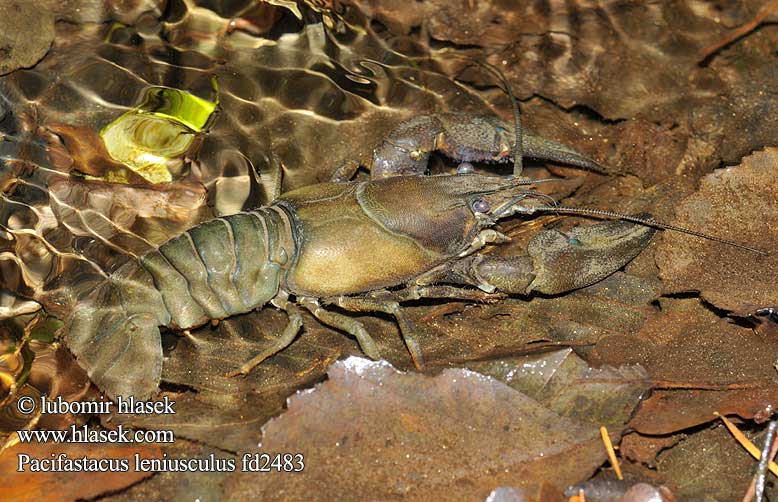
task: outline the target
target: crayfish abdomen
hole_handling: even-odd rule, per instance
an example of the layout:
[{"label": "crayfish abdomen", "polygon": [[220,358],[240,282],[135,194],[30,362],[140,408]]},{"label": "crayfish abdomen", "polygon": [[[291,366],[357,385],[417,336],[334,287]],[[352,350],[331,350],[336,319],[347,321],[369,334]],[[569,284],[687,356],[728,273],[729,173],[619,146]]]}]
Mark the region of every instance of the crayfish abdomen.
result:
[{"label": "crayfish abdomen", "polygon": [[290,234],[290,219],[280,208],[271,207],[215,219],[196,226],[141,257],[125,264],[80,302],[67,327],[66,338],[69,347],[95,383],[112,395],[129,394],[148,395],[156,391],[161,373],[162,350],[158,325],[188,330],[212,320],[248,312],[272,299],[278,293],[280,276],[289,259],[293,246]]}]

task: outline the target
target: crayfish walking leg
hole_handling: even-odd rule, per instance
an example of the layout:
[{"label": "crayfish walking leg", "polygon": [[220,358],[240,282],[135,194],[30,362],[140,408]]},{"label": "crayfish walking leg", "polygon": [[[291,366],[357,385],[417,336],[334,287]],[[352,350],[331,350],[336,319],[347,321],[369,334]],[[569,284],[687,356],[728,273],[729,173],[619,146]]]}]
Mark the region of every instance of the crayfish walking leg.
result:
[{"label": "crayfish walking leg", "polygon": [[[341,296],[326,299],[326,303],[330,303],[347,310],[355,312],[380,312],[391,314],[396,319],[404,342],[410,354],[415,367],[420,371],[424,369],[425,364],[420,346],[414,335],[415,329],[411,320],[406,316],[392,292],[379,290],[371,292],[368,296]],[[359,323],[345,316],[340,316],[347,320],[358,324],[363,329]],[[366,352],[366,354],[375,359],[381,358],[376,351],[376,358]],[[319,310],[331,315],[333,312],[325,311],[319,306]],[[326,324],[330,324],[324,318],[320,318]],[[356,336],[355,332],[342,328],[351,333]]]},{"label": "crayfish walking leg", "polygon": [[285,328],[279,337],[268,347],[258,354],[254,356],[239,368],[224,375],[227,377],[234,377],[240,375],[246,375],[255,367],[260,364],[265,360],[279,352],[291,344],[301,329],[303,322],[301,314],[298,308],[294,304],[284,298],[278,301],[274,299],[270,302],[285,311],[288,317],[288,322]]},{"label": "crayfish walking leg", "polygon": [[369,357],[373,359],[380,359],[380,352],[376,343],[362,324],[358,321],[349,317],[335,312],[329,311],[320,306],[315,300],[306,298],[299,301],[300,304],[308,310],[321,322],[331,327],[342,330],[350,334],[356,338],[362,351]]}]

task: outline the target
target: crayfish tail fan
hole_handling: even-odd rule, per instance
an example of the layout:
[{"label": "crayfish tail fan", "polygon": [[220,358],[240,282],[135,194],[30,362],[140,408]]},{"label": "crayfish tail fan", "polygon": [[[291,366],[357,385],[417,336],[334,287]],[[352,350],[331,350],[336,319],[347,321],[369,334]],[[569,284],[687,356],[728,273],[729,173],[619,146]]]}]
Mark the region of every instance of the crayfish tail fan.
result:
[{"label": "crayfish tail fan", "polygon": [[159,326],[169,323],[170,317],[164,306],[161,295],[154,286],[152,278],[144,269],[131,262],[121,268],[82,300],[66,325],[65,340],[68,347],[96,385],[110,397],[129,396],[144,399],[156,394],[161,376],[163,358]]}]

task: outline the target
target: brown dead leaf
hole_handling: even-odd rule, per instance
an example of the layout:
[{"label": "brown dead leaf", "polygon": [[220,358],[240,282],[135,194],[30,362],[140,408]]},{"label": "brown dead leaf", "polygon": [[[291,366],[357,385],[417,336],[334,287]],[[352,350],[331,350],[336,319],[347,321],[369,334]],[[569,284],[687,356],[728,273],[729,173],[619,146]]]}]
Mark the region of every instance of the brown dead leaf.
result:
[{"label": "brown dead leaf", "polygon": [[[446,365],[453,361],[464,361],[494,357],[502,357],[539,348],[534,342],[571,343],[581,354],[588,351],[587,346],[606,336],[624,333],[637,333],[645,320],[655,309],[650,304],[658,293],[656,281],[621,273],[617,273],[594,285],[559,297],[523,299],[509,298],[492,305],[468,307],[461,313],[455,313],[418,324],[419,340],[426,359],[430,364]],[[398,352],[405,350],[402,343],[396,344],[397,356],[388,351],[390,361],[406,361],[409,357]],[[422,316],[426,308],[409,309],[409,314]]]},{"label": "brown dead leaf", "polygon": [[688,429],[715,420],[713,412],[717,411],[723,415],[736,415],[746,419],[769,416],[771,407],[774,408],[778,394],[778,385],[772,384],[749,389],[722,391],[684,390],[662,390],[654,391],[649,399],[644,402],[630,422],[629,427],[642,434],[653,435],[667,434]]},{"label": "brown dead leaf", "polygon": [[704,229],[718,236],[769,252],[771,256],[765,256],[712,241],[678,234],[664,236],[656,257],[666,292],[671,293],[699,291],[705,299],[720,308],[745,316],[762,307],[772,305],[778,297],[778,255],[775,244],[778,240],[778,193],[774,181],[775,173],[778,168],[778,148],[767,148],[744,159],[740,166],[718,170],[705,177],[698,192],[686,198],[677,209],[674,224],[695,229]]},{"label": "brown dead leaf", "polygon": [[320,499],[387,499],[401,497],[405,500],[442,500],[483,499],[495,488],[501,486],[530,487],[547,484],[560,488],[589,476],[605,458],[597,428],[559,415],[523,394],[489,377],[465,369],[447,369],[436,377],[400,373],[388,364],[353,357],[330,367],[329,379],[314,390],[302,392],[290,398],[287,412],[265,425],[261,446],[262,452],[302,452],[305,457],[305,470],[299,474],[267,473],[260,477],[253,473],[236,473],[227,484],[227,500],[266,499],[282,493],[287,500],[303,500],[315,492]]},{"label": "brown dead leaf", "polygon": [[54,165],[62,171],[67,172],[74,168],[81,173],[97,177],[106,177],[110,172],[112,176],[122,175],[127,178],[129,182],[138,183],[143,183],[144,179],[136,175],[123,164],[112,159],[105,147],[105,143],[95,128],[53,123],[46,127],[56,135],[48,146],[54,160]]},{"label": "brown dead leaf", "polygon": [[[76,500],[89,499],[122,489],[152,475],[154,472],[136,472],[134,468],[134,457],[137,453],[142,458],[158,458],[162,456],[160,448],[154,444],[114,445],[105,443],[87,444],[63,443],[42,443],[38,444],[18,444],[5,450],[0,456],[0,491],[5,499],[21,502],[71,502]],[[25,472],[16,472],[21,462],[19,455],[27,455],[32,459],[38,459],[55,462],[58,457],[82,462],[86,456],[90,462],[102,459],[112,459],[113,464],[122,459],[127,461],[129,469],[125,472],[94,471],[66,472],[29,472],[32,464],[25,466]]]},{"label": "brown dead leaf", "polygon": [[[608,119],[629,118],[639,115],[661,115],[716,96],[723,87],[722,82],[709,72],[698,69],[696,52],[706,39],[720,30],[710,9],[693,0],[682,4],[655,4],[611,2],[597,5],[581,2],[550,4],[543,10],[530,3],[519,8],[515,23],[511,25],[515,38],[489,57],[489,61],[502,69],[507,75],[518,95],[525,97],[538,93],[567,108],[583,104]],[[474,38],[469,43],[479,44],[478,39]]]},{"label": "brown dead leaf", "polygon": [[627,366],[619,368],[592,368],[568,348],[550,353],[498,360],[469,363],[468,367],[478,372],[495,378],[536,400],[558,414],[596,426],[605,426],[616,434],[628,421],[641,397],[649,388],[648,374],[638,366]]},{"label": "brown dead leaf", "polygon": [[[731,436],[721,424],[692,435],[677,445],[667,450],[659,456],[658,469],[659,473],[673,480],[674,492],[680,500],[704,500],[725,502],[735,500],[742,500],[753,477],[757,463]],[[771,500],[778,492],[773,483],[767,483],[766,499]]]},{"label": "brown dead leaf", "polygon": [[778,405],[778,380],[773,365],[778,346],[778,340],[762,338],[751,329],[742,327],[720,318],[706,309],[695,299],[683,300],[667,300],[663,302],[663,312],[649,319],[636,336],[617,335],[599,340],[591,356],[596,364],[641,364],[648,372],[658,389],[677,389],[656,391],[641,407],[629,426],[644,434],[667,434],[713,420],[713,412],[736,413],[745,418],[763,414],[765,408]]}]

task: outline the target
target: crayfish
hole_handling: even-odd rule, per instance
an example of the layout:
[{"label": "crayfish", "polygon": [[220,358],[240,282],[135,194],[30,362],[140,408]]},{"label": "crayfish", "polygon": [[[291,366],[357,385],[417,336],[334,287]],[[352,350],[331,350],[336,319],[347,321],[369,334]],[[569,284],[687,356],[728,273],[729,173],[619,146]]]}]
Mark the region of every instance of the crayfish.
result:
[{"label": "crayfish", "polygon": [[[524,155],[596,169],[598,164],[568,147],[522,132],[517,112],[513,128],[496,118],[461,114],[426,115],[401,123],[375,151],[370,181],[348,181],[354,169],[347,164],[336,172],[336,181],[304,187],[277,197],[270,205],[201,223],[136,260],[126,263],[81,300],[65,326],[65,341],[95,383],[111,396],[132,394],[143,397],[157,393],[163,359],[159,325],[184,330],[270,304],[288,313],[288,325],[272,345],[230,374],[244,374],[294,341],[302,326],[301,308],[308,310],[321,322],[354,336],[365,354],[374,359],[382,357],[376,343],[361,322],[330,307],[348,311],[390,313],[396,320],[416,368],[422,368],[425,360],[414,335],[414,326],[401,307],[402,302],[424,298],[452,298],[479,301],[499,293],[528,295],[532,293],[557,294],[590,285],[615,272],[641,252],[658,228],[695,232],[654,222],[646,215],[635,216],[548,204],[548,196],[530,189],[535,182],[519,176]],[[531,240],[525,253],[507,257],[479,253],[487,244],[499,244],[510,240],[494,227],[499,220],[518,214],[530,215],[542,211],[577,213],[621,219],[561,232],[545,229]],[[462,162],[456,174],[424,175],[431,151],[439,150]],[[515,160],[514,174],[506,177],[475,174],[469,162]]]}]

